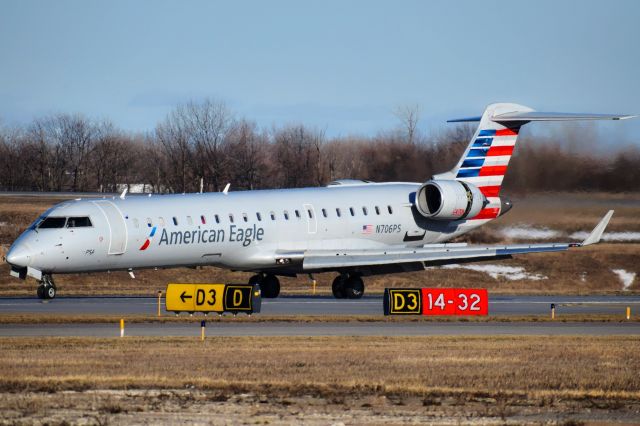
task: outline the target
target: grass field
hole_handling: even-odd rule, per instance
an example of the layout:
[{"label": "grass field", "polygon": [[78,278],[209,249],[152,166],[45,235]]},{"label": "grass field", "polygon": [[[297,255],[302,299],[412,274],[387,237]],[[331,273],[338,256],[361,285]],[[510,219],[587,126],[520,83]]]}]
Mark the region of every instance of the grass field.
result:
[{"label": "grass field", "polygon": [[[640,253],[640,242],[627,243],[605,243],[564,253],[522,255],[510,260],[489,263],[493,265],[520,268],[526,273],[523,279],[509,279],[508,273],[494,278],[485,272],[475,270],[433,268],[423,272],[399,274],[366,278],[367,292],[381,292],[385,287],[400,286],[458,287],[475,286],[487,288],[494,293],[563,294],[623,293],[623,284],[613,270],[620,269],[632,274],[640,274],[637,260]],[[506,227],[520,226],[553,229],[561,234],[548,241],[567,240],[567,235],[576,231],[590,231],[609,208],[617,210],[607,231],[614,232],[640,232],[640,193],[629,194],[539,194],[514,198],[515,207],[506,215],[465,237],[465,241],[483,243],[516,242],[499,232]],[[139,295],[153,295],[169,282],[246,282],[251,274],[226,271],[211,266],[195,270],[184,268],[158,271],[150,270],[136,271],[136,279],[131,279],[126,272],[74,275],[55,276],[60,295],[112,294]],[[4,254],[11,243],[28,224],[51,205],[64,199],[57,197],[4,196],[0,196],[0,245]],[[36,283],[32,280],[22,281],[10,277],[8,266],[4,263],[0,268],[0,295],[34,295]],[[303,294],[312,292],[309,277],[301,276],[297,278],[281,278],[283,294]],[[317,292],[328,295],[334,274],[316,274],[318,282]],[[640,291],[640,286],[635,277],[626,291]]]},{"label": "grass field", "polygon": [[216,422],[221,414],[232,420],[234,415],[252,422],[295,423],[301,419],[315,420],[320,424],[332,421],[389,423],[422,422],[444,422],[513,423],[597,420],[632,423],[640,419],[640,358],[634,355],[640,350],[639,337],[565,337],[397,337],[375,338],[341,337],[230,337],[210,339],[204,342],[188,338],[6,338],[0,339],[0,411],[4,422],[67,421],[83,416],[98,422],[124,422],[183,421],[198,412],[200,423]]}]

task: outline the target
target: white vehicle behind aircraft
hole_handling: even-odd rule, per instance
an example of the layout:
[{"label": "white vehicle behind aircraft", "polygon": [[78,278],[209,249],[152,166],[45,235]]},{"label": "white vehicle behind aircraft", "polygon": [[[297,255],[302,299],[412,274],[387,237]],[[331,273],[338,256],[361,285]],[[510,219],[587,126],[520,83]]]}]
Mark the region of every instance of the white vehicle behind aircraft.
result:
[{"label": "white vehicle behind aircraft", "polygon": [[13,275],[22,279],[29,275],[39,281],[37,295],[42,298],[53,298],[57,294],[52,274],[210,265],[255,273],[249,283],[260,283],[263,297],[277,297],[280,291],[279,277],[330,271],[338,273],[331,287],[336,298],[360,298],[364,292],[363,276],[420,270],[437,265],[508,258],[515,254],[561,251],[598,242],[613,213],[609,211],[583,243],[478,246],[446,243],[504,214],[513,206],[499,191],[521,127],[530,121],[596,120],[619,120],[633,117],[622,115],[542,113],[517,104],[498,103],[489,105],[482,116],[452,121],[479,121],[479,126],[463,155],[451,171],[434,176],[424,183],[376,183],[358,180],[340,180],[318,188],[243,191],[199,194],[138,196],[68,201],[54,206],[37,219],[13,244],[6,256]]}]

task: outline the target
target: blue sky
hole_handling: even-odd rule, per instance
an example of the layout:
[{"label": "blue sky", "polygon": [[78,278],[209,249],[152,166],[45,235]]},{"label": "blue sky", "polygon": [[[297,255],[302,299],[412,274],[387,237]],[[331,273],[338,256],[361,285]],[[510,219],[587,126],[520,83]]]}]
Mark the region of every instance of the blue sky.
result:
[{"label": "blue sky", "polygon": [[[512,100],[540,110],[640,113],[640,1],[319,1],[313,2],[293,1],[0,1],[0,120],[6,124],[29,122],[34,117],[57,112],[79,112],[94,118],[108,118],[126,130],[149,131],[179,102],[211,96],[225,101],[233,110],[267,128],[274,124],[301,123],[327,130],[327,135],[370,134],[395,126],[394,107],[405,104],[420,104],[422,111],[421,127],[426,131],[438,129],[446,118],[480,114],[487,103]],[[617,124],[616,132],[626,138],[640,140],[640,120]],[[606,133],[610,122],[598,129]]]}]

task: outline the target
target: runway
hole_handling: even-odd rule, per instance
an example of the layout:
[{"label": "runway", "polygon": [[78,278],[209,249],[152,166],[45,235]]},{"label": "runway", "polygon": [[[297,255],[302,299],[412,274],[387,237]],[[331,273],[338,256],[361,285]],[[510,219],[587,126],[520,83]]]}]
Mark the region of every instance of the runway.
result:
[{"label": "runway", "polygon": [[[560,317],[563,313],[582,314],[592,314],[623,315],[627,306],[631,306],[634,313],[640,309],[640,296],[489,296],[489,315],[523,316],[528,315],[549,315],[551,303],[556,304],[556,314]],[[59,297],[53,300],[44,302],[34,297],[26,298],[0,298],[0,313],[55,314],[134,315],[154,315],[157,311],[157,298],[151,297]],[[285,296],[275,299],[263,299],[261,316],[308,315],[382,315],[382,296],[367,296],[359,300],[338,300],[328,296]],[[164,299],[162,299],[162,309],[165,314],[172,315],[164,310]]]},{"label": "runway", "polygon": [[[385,321],[382,312],[382,296],[371,296],[358,300],[338,300],[325,296],[289,296],[276,299],[264,299],[259,317],[273,317],[275,321],[217,322],[217,315],[207,318],[207,335],[212,336],[389,336],[472,335],[640,335],[640,323],[636,322],[502,322],[498,321],[482,322],[401,322]],[[622,321],[626,306],[631,306],[635,313],[640,307],[640,296],[490,296],[489,310],[491,315],[517,316],[534,315],[549,315],[551,302],[556,305],[556,314],[560,319],[564,313],[599,314],[619,314]],[[60,297],[46,303],[35,298],[0,298],[0,313],[70,315],[108,315],[125,317],[129,315],[155,315],[157,311],[157,298],[141,297]],[[115,322],[111,324],[0,324],[0,336],[84,336],[107,337],[119,335],[119,325]],[[197,314],[193,318],[193,323],[150,323],[126,324],[126,336],[199,336],[201,315]],[[335,316],[353,316],[360,315],[379,316],[381,321],[311,322],[279,321],[274,317],[298,315]],[[165,316],[173,314],[163,309]]]},{"label": "runway", "polygon": [[[487,322],[465,323],[421,322],[410,323],[402,322],[306,322],[242,322],[236,323],[211,320],[207,322],[206,333],[208,337],[233,336],[474,336],[519,335],[640,335],[640,323],[635,322],[623,323],[569,323]],[[110,324],[55,324],[35,325],[13,324],[0,326],[0,336],[55,336],[118,337],[120,332],[119,325],[116,321]],[[200,320],[195,318],[192,324],[147,323],[126,325],[125,336],[191,336],[197,339],[200,335]]]}]

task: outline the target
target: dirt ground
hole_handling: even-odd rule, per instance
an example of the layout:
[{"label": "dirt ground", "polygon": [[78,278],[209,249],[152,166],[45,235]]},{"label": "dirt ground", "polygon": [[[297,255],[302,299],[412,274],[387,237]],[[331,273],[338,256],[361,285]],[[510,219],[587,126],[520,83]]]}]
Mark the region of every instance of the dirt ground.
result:
[{"label": "dirt ground", "polygon": [[219,337],[202,342],[191,338],[0,338],[0,424],[146,424],[169,423],[218,424],[412,424],[637,424],[640,420],[640,358],[634,355],[640,350],[639,337],[530,337],[506,337]]}]

